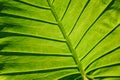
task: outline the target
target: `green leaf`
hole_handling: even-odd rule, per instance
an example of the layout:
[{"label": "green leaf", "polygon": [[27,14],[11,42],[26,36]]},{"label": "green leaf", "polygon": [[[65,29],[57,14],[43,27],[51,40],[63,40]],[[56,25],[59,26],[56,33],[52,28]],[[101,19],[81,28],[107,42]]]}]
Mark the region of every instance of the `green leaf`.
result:
[{"label": "green leaf", "polygon": [[0,0],[0,80],[120,80],[120,34],[120,0]]}]

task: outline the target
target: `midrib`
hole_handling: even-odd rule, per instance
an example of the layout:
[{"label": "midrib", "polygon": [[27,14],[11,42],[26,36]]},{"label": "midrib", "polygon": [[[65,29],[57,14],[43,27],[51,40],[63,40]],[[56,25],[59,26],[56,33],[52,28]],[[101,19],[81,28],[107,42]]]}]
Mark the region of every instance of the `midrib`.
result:
[{"label": "midrib", "polygon": [[57,21],[59,28],[61,31],[63,35],[66,40],[66,44],[67,44],[69,49],[73,56],[73,58],[75,62],[78,67],[78,69],[84,80],[88,80],[86,76],[85,71],[83,70],[81,62],[78,60],[78,55],[77,57],[76,51],[73,47],[70,40],[66,34],[66,33],[63,26],[56,13],[54,9],[54,7],[50,1],[51,0],[47,0],[50,7],[52,13],[55,18],[56,22]]}]

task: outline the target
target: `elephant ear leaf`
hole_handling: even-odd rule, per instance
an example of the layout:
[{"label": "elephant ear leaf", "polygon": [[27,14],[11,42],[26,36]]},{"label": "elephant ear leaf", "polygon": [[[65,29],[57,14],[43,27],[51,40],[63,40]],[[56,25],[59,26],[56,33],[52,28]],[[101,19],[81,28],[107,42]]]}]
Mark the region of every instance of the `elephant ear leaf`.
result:
[{"label": "elephant ear leaf", "polygon": [[120,0],[0,0],[0,80],[120,80],[120,22]]}]

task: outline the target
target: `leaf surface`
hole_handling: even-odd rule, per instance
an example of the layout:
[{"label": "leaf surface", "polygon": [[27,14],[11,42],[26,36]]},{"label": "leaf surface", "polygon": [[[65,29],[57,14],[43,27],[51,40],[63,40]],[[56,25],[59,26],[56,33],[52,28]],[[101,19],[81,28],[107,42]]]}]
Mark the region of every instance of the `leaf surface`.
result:
[{"label": "leaf surface", "polygon": [[120,80],[120,59],[119,55],[120,51],[120,8],[119,3],[120,5],[120,0],[0,0],[0,80]]}]

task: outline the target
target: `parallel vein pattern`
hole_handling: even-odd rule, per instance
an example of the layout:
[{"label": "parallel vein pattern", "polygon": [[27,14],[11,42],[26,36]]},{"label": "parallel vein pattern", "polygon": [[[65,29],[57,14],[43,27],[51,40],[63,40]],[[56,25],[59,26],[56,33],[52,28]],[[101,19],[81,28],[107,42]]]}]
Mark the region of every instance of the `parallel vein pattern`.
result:
[{"label": "parallel vein pattern", "polygon": [[119,3],[120,5],[120,0],[0,0],[0,80],[120,80],[120,59],[119,55],[120,51],[120,8]]},{"label": "parallel vein pattern", "polygon": [[[53,5],[51,4],[49,0],[48,1],[49,5],[51,8],[51,10],[55,18],[58,23],[58,25],[60,29],[63,34],[63,35],[66,40],[66,44],[67,44],[69,48],[71,53],[72,53],[73,57],[73,58],[75,62],[78,66],[78,68],[82,76],[86,79],[86,77],[84,71],[81,69],[83,69],[81,64],[78,59],[75,49],[73,49],[72,45],[68,37],[65,32],[64,28],[59,20],[59,19],[56,13],[55,12]],[[64,16],[64,15],[63,14],[63,16]]]}]

